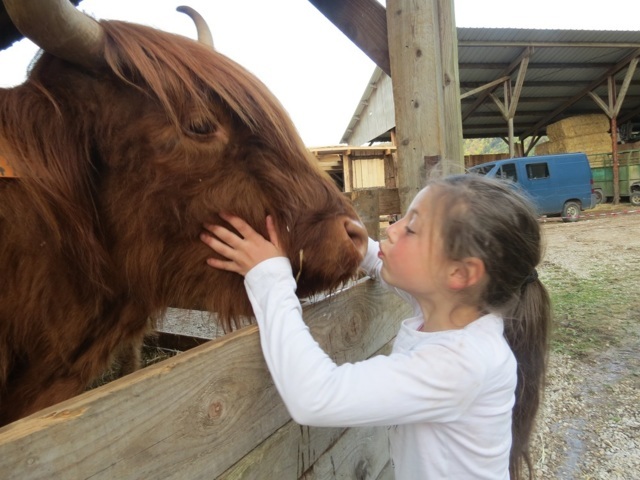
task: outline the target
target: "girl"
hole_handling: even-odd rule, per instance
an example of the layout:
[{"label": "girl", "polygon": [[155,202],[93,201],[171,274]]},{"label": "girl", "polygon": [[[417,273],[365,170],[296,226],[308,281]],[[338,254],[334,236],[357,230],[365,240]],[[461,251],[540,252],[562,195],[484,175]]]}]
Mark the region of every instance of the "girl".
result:
[{"label": "girl", "polygon": [[202,240],[227,260],[209,258],[208,265],[245,275],[245,284],[259,326],[263,353],[275,384],[295,422],[315,426],[390,425],[391,453],[397,479],[521,479],[525,462],[531,479],[532,468],[529,456],[529,442],[543,386],[550,319],[549,298],[534,269],[541,259],[541,233],[535,212],[527,201],[507,184],[475,175],[458,175],[434,181],[418,193],[405,216],[387,229],[388,239],[379,244],[371,240],[361,268],[393,289],[413,305],[415,316],[403,321],[390,356],[378,356],[353,364],[336,365],[314,341],[304,323],[290,264],[282,253],[271,216],[267,218],[268,241],[237,216],[223,215],[241,236],[219,226],[206,225]]}]

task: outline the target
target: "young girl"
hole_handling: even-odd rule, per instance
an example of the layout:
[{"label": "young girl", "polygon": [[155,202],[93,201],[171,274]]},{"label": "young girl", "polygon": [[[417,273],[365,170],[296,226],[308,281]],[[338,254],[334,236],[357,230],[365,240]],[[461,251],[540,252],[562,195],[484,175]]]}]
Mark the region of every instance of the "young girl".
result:
[{"label": "young girl", "polygon": [[202,241],[228,260],[208,259],[208,265],[245,275],[245,284],[259,326],[263,353],[275,384],[295,422],[316,426],[390,425],[391,452],[397,479],[520,479],[526,462],[530,476],[529,441],[543,386],[550,319],[549,298],[534,269],[541,259],[541,236],[536,214],[528,202],[505,183],[474,175],[458,175],[434,181],[418,193],[405,216],[387,229],[388,239],[379,244],[371,240],[361,268],[393,289],[414,306],[414,316],[403,321],[390,356],[378,356],[353,364],[336,365],[315,342],[304,322],[290,265],[282,253],[271,216],[267,218],[268,241],[237,216],[223,216],[242,236],[220,226],[205,226],[212,235],[203,233]]}]

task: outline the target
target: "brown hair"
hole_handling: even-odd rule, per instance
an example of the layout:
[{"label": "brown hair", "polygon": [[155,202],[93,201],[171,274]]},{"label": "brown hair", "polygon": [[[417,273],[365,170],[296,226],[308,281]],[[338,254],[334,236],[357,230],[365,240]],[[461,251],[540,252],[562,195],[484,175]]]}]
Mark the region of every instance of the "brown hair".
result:
[{"label": "brown hair", "polygon": [[470,256],[482,259],[489,278],[480,297],[484,309],[502,316],[505,321],[505,335],[518,363],[516,398],[512,416],[512,444],[510,456],[510,474],[512,479],[522,478],[523,462],[527,464],[530,479],[533,471],[529,452],[530,440],[544,385],[551,318],[550,300],[546,289],[537,277],[536,267],[542,259],[541,231],[536,212],[526,197],[504,182],[472,174],[446,177],[429,183],[437,188],[438,197],[447,208],[442,224],[442,235],[445,251],[450,259],[457,260]]},{"label": "brown hair", "polygon": [[265,215],[273,215],[294,272],[301,272],[296,293],[302,297],[337,288],[357,272],[367,235],[349,201],[317,164],[279,102],[257,78],[231,60],[192,40],[126,22],[102,21],[104,64],[91,70],[43,53],[33,66],[26,83],[11,89],[0,89],[0,149],[20,178],[2,180],[0,187],[0,363],[0,426],[81,392],[87,384],[105,370],[119,351],[139,352],[145,334],[168,307],[213,311],[227,332],[243,325],[252,312],[241,275],[208,267],[204,261],[212,252],[198,238],[204,222],[221,223],[218,213],[224,211],[241,216],[265,236]]}]

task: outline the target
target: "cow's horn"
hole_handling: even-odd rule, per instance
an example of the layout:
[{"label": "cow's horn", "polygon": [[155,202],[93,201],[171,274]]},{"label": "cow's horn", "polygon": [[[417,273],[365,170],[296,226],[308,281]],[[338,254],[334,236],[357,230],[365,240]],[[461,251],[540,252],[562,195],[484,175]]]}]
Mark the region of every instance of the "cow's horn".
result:
[{"label": "cow's horn", "polygon": [[102,41],[104,34],[102,29],[98,22],[78,10],[67,0],[3,0],[8,14],[16,27],[24,35],[45,51],[64,60],[91,68],[102,63]]},{"label": "cow's horn", "polygon": [[202,16],[194,9],[188,6],[179,6],[176,10],[187,15],[192,19],[196,26],[198,38],[198,41],[214,49],[214,44],[212,35],[210,30],[206,22]]}]

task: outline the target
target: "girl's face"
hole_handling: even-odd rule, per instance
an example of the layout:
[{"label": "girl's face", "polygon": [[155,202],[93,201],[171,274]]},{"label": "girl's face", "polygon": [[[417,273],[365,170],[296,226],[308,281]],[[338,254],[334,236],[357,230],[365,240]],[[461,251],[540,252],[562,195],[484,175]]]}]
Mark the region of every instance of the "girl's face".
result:
[{"label": "girl's face", "polygon": [[443,252],[443,246],[439,226],[439,217],[435,192],[432,187],[427,187],[419,192],[412,202],[406,215],[400,220],[388,227],[387,232],[388,239],[381,243],[381,250],[380,257],[384,263],[381,272],[382,278],[389,284],[406,291],[417,297],[427,296],[444,287],[444,269],[447,260]]}]

